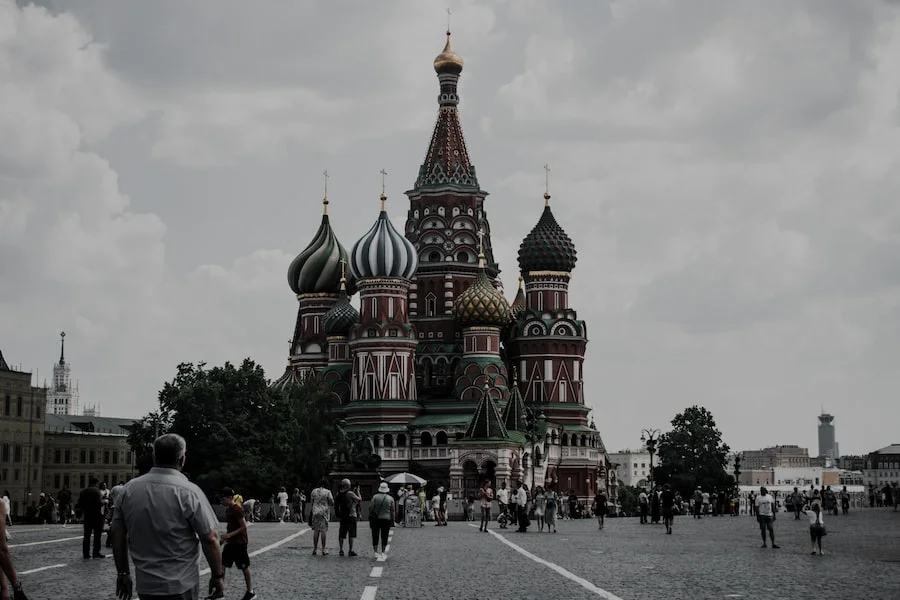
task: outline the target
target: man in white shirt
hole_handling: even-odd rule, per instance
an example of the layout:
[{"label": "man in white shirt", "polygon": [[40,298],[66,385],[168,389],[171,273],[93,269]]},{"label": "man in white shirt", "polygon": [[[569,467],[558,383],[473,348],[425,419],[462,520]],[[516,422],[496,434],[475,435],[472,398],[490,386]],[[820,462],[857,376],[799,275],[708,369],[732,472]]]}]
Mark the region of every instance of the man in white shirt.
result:
[{"label": "man in white shirt", "polygon": [[499,488],[496,493],[496,497],[498,502],[498,506],[500,514],[504,514],[508,511],[509,495],[509,491],[506,486],[506,482],[501,482],[500,490]]},{"label": "man in white shirt", "polygon": [[775,518],[775,501],[773,496],[769,495],[766,487],[761,487],[760,492],[755,501],[757,516],[763,541],[762,546],[763,548],[767,547],[766,538],[766,531],[768,531],[771,543],[773,549],[781,548],[775,543],[775,539],[773,525]]},{"label": "man in white shirt", "polygon": [[642,490],[639,495],[638,500],[639,500],[640,516],[640,524],[645,524],[649,521],[647,520],[649,508],[649,498],[646,491]]},{"label": "man in white shirt", "polygon": [[527,511],[528,495],[520,479],[517,483],[517,487],[515,495],[517,514],[518,527],[517,532],[526,532],[529,524]]},{"label": "man in white shirt", "polygon": [[277,495],[277,499],[279,507],[279,522],[282,523],[284,522],[284,518],[287,511],[289,497],[286,491],[286,488],[282,486],[278,494]]}]

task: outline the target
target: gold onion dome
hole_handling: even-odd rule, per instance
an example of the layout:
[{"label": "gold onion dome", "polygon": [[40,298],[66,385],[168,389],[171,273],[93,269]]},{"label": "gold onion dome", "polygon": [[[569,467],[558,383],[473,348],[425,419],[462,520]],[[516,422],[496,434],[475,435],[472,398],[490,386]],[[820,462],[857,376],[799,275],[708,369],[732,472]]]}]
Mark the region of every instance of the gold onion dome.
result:
[{"label": "gold onion dome", "polygon": [[510,320],[510,306],[500,291],[496,289],[486,275],[484,267],[484,258],[483,253],[480,257],[479,271],[475,280],[463,293],[459,295],[454,303],[454,315],[456,319],[463,327],[472,326],[485,326],[504,327]]},{"label": "gold onion dome", "polygon": [[447,31],[447,40],[443,50],[434,60],[434,69],[438,74],[449,73],[459,75],[463,69],[463,59],[453,52],[450,42],[450,31]]}]

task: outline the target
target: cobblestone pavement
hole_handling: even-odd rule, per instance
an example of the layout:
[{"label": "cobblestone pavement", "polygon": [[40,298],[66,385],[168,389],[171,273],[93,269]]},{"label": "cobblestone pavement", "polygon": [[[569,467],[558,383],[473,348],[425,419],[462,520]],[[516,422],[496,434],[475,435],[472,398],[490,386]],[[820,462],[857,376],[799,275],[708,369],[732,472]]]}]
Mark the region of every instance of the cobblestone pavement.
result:
[{"label": "cobblestone pavement", "polygon": [[[559,522],[557,534],[521,533],[495,528],[486,534],[465,523],[453,522],[448,527],[394,528],[386,562],[373,560],[368,523],[360,523],[359,558],[338,557],[335,525],[329,539],[330,556],[311,556],[312,536],[304,525],[253,523],[250,532],[253,574],[260,599],[394,600],[432,597],[494,600],[620,598],[624,600],[819,597],[900,599],[900,513],[866,508],[847,517],[827,517],[826,556],[809,555],[807,522],[783,514],[776,522],[776,538],[782,549],[762,548],[755,519],[743,517],[676,518],[674,535],[665,535],[662,525],[639,525],[637,519],[610,519],[602,532],[593,520]],[[82,560],[80,544],[81,526],[15,526],[10,544],[16,564],[31,599],[77,600],[114,598],[115,569],[111,559]],[[241,573],[229,570],[227,597],[237,599],[244,593]]]}]

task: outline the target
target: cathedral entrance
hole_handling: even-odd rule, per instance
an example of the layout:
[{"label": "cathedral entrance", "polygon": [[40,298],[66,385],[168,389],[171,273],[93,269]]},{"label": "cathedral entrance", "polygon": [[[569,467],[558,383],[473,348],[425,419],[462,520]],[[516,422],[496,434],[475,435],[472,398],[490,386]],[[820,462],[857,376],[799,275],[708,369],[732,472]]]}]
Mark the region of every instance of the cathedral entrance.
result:
[{"label": "cathedral entrance", "polygon": [[482,463],[481,468],[479,485],[486,479],[490,481],[492,488],[496,489],[496,475],[495,471],[497,466],[495,462],[491,460],[487,460]]},{"label": "cathedral entrance", "polygon": [[475,492],[481,484],[478,467],[478,465],[474,462],[470,460],[463,463],[463,484],[462,497],[467,498],[475,495]]}]

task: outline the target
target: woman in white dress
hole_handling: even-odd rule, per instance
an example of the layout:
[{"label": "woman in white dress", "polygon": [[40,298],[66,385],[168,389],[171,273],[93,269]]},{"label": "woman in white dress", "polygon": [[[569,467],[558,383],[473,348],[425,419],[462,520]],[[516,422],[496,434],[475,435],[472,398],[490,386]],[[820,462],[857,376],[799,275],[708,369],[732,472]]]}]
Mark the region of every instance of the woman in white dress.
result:
[{"label": "woman in white dress", "polygon": [[546,495],[542,486],[537,486],[534,492],[534,496],[533,500],[534,504],[534,514],[539,527],[539,532],[543,532],[545,521],[544,514],[545,516]]},{"label": "woman in white dress", "polygon": [[331,513],[334,506],[334,498],[326,480],[322,480],[317,488],[311,492],[311,508],[310,525],[314,532],[314,546],[312,554],[316,555],[319,544],[319,540],[321,539],[322,556],[330,554],[326,548],[327,532]]}]

